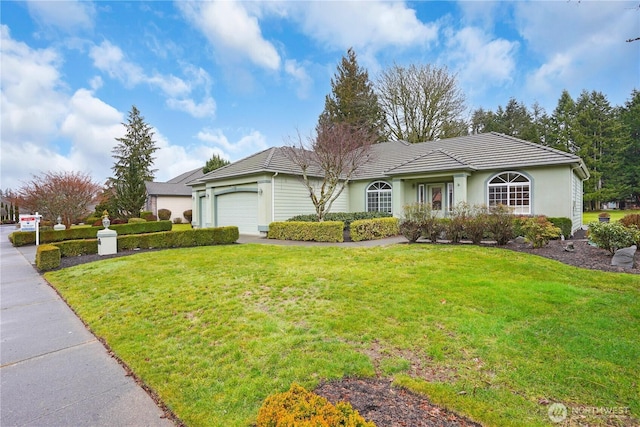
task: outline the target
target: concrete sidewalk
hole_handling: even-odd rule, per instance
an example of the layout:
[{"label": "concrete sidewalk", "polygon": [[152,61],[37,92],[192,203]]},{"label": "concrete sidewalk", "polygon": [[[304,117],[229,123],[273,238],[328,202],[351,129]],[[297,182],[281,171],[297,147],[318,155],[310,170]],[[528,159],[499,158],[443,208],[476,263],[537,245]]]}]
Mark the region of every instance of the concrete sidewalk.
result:
[{"label": "concrete sidewalk", "polygon": [[35,259],[35,246],[18,250],[11,245],[7,237],[14,227],[2,226],[0,230],[0,423],[3,427],[18,426],[174,426],[172,422],[162,417],[163,413],[146,392],[131,378],[117,361],[109,356],[104,346],[88,331],[77,317],[38,273],[32,265]]}]

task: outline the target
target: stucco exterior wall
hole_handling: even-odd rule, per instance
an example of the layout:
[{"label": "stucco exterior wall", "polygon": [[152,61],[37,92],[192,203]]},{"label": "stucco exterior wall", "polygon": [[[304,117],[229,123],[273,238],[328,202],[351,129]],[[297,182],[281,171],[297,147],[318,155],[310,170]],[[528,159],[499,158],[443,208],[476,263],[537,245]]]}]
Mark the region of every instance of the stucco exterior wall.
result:
[{"label": "stucco exterior wall", "polygon": [[[313,214],[316,212],[307,189],[297,177],[286,175],[280,175],[275,177],[274,187],[275,191],[274,198],[274,221],[284,221],[294,216],[304,214]],[[330,212],[349,212],[349,193],[352,191],[347,186],[343,191],[336,201],[332,205]],[[319,185],[320,181],[314,182]]]},{"label": "stucco exterior wall", "polygon": [[154,215],[157,215],[157,210],[162,209],[167,209],[171,211],[171,218],[172,222],[175,218],[180,218],[184,223],[186,220],[183,216],[183,212],[187,210],[192,209],[192,196],[157,196]]}]

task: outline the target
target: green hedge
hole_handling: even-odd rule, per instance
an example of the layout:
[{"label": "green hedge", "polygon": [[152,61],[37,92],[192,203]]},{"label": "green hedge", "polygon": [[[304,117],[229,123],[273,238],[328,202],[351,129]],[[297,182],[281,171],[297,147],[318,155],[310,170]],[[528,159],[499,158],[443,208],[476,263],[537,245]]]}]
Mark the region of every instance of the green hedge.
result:
[{"label": "green hedge", "polygon": [[[92,239],[97,238],[97,233],[103,227],[79,227],[65,230],[57,231],[52,230],[40,231],[40,243],[49,243],[69,240]],[[137,234],[154,232],[169,231],[172,229],[172,221],[154,221],[152,222],[145,222],[113,225],[109,228],[115,230],[119,235]],[[35,232],[18,232],[11,233],[9,238],[15,247],[35,244]]]},{"label": "green hedge", "polygon": [[[236,226],[225,227],[196,229],[180,231],[172,231],[143,234],[135,234],[120,236],[117,237],[117,241],[118,251],[132,250],[138,248],[142,249],[159,248],[173,248],[227,244],[235,243],[239,237],[239,232]],[[87,239],[83,240],[67,241],[54,243],[60,250],[62,257],[66,257],[82,255],[94,254],[98,253],[97,239]]]},{"label": "green hedge", "polygon": [[53,245],[46,244],[44,245],[39,245],[36,252],[36,266],[38,270],[42,271],[46,271],[55,269],[59,267],[61,258],[61,252],[59,248]]},{"label": "green hedge", "polygon": [[397,218],[390,217],[392,218],[381,218],[353,221],[350,226],[350,236],[352,241],[357,242],[357,241],[381,239],[387,237],[399,235],[399,222]]},{"label": "green hedge", "polygon": [[[358,220],[391,217],[391,213],[377,212],[355,212],[351,213],[339,212],[326,214],[324,220],[327,221],[340,221],[344,223],[344,228],[345,230],[349,229],[351,222]],[[317,215],[313,214],[308,215],[298,215],[286,220],[289,222],[318,222]]]},{"label": "green hedge", "polygon": [[570,218],[562,217],[547,217],[547,220],[560,229],[563,235],[567,238],[572,235],[572,221]]},{"label": "green hedge", "polygon": [[269,229],[267,237],[271,239],[303,241],[332,242],[344,242],[343,236],[344,224],[339,221],[309,222],[297,221],[288,221],[286,222],[274,222],[269,225]]}]

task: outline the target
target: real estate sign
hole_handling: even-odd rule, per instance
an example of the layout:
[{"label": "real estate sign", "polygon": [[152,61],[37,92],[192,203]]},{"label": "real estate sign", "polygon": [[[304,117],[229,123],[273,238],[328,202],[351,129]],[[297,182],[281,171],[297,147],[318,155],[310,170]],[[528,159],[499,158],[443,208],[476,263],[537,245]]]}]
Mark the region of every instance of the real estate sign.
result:
[{"label": "real estate sign", "polygon": [[19,217],[20,227],[20,231],[24,232],[35,231],[36,231],[36,222],[38,218],[38,216],[32,215],[26,215],[20,214]]}]

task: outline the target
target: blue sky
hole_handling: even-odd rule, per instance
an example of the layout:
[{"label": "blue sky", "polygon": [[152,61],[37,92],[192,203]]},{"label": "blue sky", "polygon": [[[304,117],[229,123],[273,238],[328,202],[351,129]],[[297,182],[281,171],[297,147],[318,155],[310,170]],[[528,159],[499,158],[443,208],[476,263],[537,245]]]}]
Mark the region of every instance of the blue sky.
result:
[{"label": "blue sky", "polygon": [[267,147],[285,145],[297,131],[309,136],[321,111],[338,63],[349,47],[353,47],[372,80],[388,65],[431,64],[449,67],[466,95],[470,114],[475,108],[495,109],[513,97],[529,106],[536,101],[551,113],[564,88],[576,99],[583,89],[603,91],[613,105],[623,105],[634,88],[640,89],[640,42],[626,43],[626,39],[640,37],[640,1],[543,1],[494,2],[308,1],[223,2],[27,1],[2,1],[1,7],[1,160],[0,189],[17,188],[33,174],[62,170],[87,172],[100,184],[110,175],[115,138],[122,136],[127,113],[134,103],[157,134],[156,180],[163,181],[204,164],[215,152],[233,162]]}]

